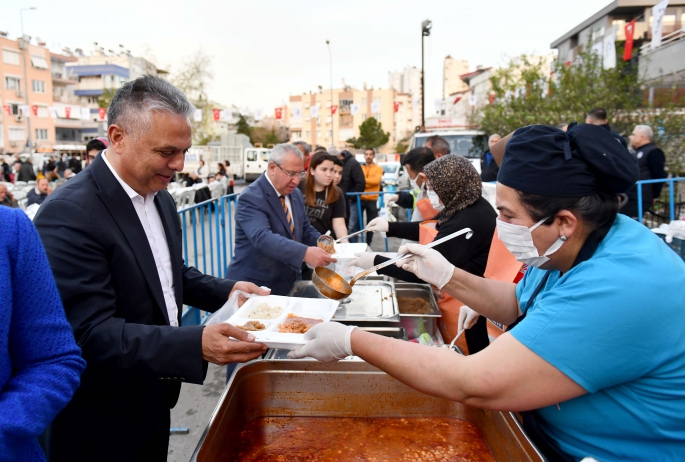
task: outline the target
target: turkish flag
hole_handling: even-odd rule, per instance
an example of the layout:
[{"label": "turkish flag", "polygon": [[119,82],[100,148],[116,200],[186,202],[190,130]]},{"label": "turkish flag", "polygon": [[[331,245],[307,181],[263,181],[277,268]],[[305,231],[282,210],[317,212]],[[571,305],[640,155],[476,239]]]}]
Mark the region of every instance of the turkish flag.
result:
[{"label": "turkish flag", "polygon": [[400,103],[399,102],[395,102],[393,103],[394,107],[394,111],[396,114],[399,110]]},{"label": "turkish flag", "polygon": [[37,116],[38,112],[38,106],[36,105],[32,105],[31,108],[34,116]]},{"label": "turkish flag", "polygon": [[277,108],[275,108],[275,118],[278,119],[282,119],[282,112],[283,108],[279,107]]},{"label": "turkish flag", "polygon": [[496,95],[492,93],[488,95],[488,99],[490,104],[494,103],[495,99],[496,99]]},{"label": "turkish flag", "polygon": [[70,118],[71,108],[69,107],[65,107],[65,114],[66,118]]},{"label": "turkish flag", "polygon": [[98,111],[98,115],[99,113],[100,120],[104,120],[106,115],[106,109],[104,108],[99,108]]},{"label": "turkish flag", "polygon": [[634,34],[635,24],[636,20],[633,20],[625,25],[625,39],[626,37],[623,59],[625,61],[631,60],[632,56],[633,45],[634,39]]},{"label": "turkish flag", "polygon": [[212,109],[213,115],[213,117],[214,121],[218,121],[220,118],[220,110],[218,109]]},{"label": "turkish flag", "polygon": [[462,96],[456,96],[454,102],[453,100],[453,105],[458,103],[462,98]]},{"label": "turkish flag", "polygon": [[338,108],[338,106],[336,105],[331,105],[331,113],[333,116],[336,112]]},{"label": "turkish flag", "polygon": [[4,105],[3,107],[7,114],[7,115],[11,115],[11,106],[9,105]]}]

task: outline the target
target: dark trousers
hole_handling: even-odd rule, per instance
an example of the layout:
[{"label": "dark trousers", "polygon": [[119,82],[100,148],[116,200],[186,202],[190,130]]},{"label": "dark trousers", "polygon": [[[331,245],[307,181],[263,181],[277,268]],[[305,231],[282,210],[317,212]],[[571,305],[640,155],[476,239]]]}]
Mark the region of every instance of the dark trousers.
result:
[{"label": "dark trousers", "polygon": [[[362,216],[359,217],[359,224],[363,223],[363,216],[366,212],[366,226],[374,219],[378,217],[378,213],[379,213],[376,199],[372,200],[361,200]],[[370,246],[373,238],[374,232],[366,232],[366,243]]]},{"label": "dark trousers", "polygon": [[49,429],[47,441],[44,447],[49,462],[79,462],[104,461],[163,462],[167,461],[170,423],[170,409],[153,398],[146,402],[138,400],[126,403],[94,399],[80,399],[75,403],[70,403],[57,417]]}]

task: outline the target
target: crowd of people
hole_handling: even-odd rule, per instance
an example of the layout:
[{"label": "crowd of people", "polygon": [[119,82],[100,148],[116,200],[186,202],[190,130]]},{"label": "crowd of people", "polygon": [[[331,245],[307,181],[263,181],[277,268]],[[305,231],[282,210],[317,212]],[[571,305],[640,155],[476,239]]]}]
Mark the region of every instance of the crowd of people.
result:
[{"label": "crowd of people", "polygon": [[[235,253],[223,279],[203,274],[182,259],[182,231],[168,186],[182,169],[193,136],[189,122],[195,110],[184,94],[166,80],[146,75],[123,85],[114,95],[107,112],[108,137],[91,141],[86,149],[86,167],[50,194],[46,173],[66,173],[72,166],[47,163],[29,199],[40,205],[32,224],[16,206],[7,185],[0,183],[0,353],[0,459],[64,461],[98,460],[164,461],[167,456],[171,408],[176,404],[182,383],[203,383],[209,362],[222,366],[259,358],[267,350],[252,334],[225,323],[208,326],[180,326],[183,304],[214,313],[235,290],[258,295],[284,295],[313,268],[337,262],[316,243],[324,233],[343,240],[350,232],[365,229],[370,243],[375,232],[404,239],[399,251],[413,256],[380,272],[395,279],[434,285],[450,341],[464,327],[468,356],[387,338],[333,322],[322,323],[306,332],[307,344],[290,355],[333,362],[354,354],[420,391],[487,409],[520,411],[529,436],[550,460],[577,460],[590,454],[601,460],[674,459],[685,452],[682,415],[685,410],[685,324],[680,322],[685,296],[685,264],[643,225],[624,215],[637,179],[663,178],[663,153],[654,144],[650,127],[637,126],[629,138],[636,154],[631,154],[606,122],[606,111],[590,110],[586,123],[559,128],[533,124],[505,136],[491,135],[478,172],[467,158],[450,154],[450,144],[437,134],[401,157],[412,188],[385,196],[385,200],[412,211],[407,222],[391,222],[377,214],[383,173],[373,149],[365,150],[362,165],[349,150],[312,148],[306,143],[278,144],[271,151],[266,172],[241,193],[235,216]],[[527,269],[521,282],[484,279],[493,243],[498,241]],[[230,163],[220,164],[214,174],[202,160],[185,185],[219,182],[227,194],[234,186]],[[470,241],[452,240],[427,250],[422,246],[466,227],[474,231]],[[365,270],[388,259],[369,250],[349,264]],[[507,332],[491,344],[486,331],[486,318],[508,327]],[[497,180],[497,210],[482,196],[483,183]],[[19,163],[10,174],[27,175],[29,170]],[[646,198],[649,203],[660,195],[655,186]]]}]

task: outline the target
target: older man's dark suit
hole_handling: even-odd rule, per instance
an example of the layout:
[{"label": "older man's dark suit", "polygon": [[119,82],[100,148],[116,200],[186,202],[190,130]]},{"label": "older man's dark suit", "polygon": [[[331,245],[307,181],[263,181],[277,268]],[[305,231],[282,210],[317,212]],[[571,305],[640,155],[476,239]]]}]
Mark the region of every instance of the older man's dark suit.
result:
[{"label": "older man's dark suit", "polygon": [[[34,221],[44,244],[63,302],[67,316],[87,364],[80,386],[71,402],[57,417],[50,430],[48,455],[52,461],[166,460],[170,410],[177,401],[182,381],[201,384],[207,371],[202,356],[202,327],[171,327],[154,259],[146,235],[130,199],[99,154],[91,165],[52,194],[41,207]],[[174,202],[166,191],[160,191],[155,198],[169,248],[179,325],[183,303],[213,312],[224,304],[235,282],[204,275],[194,268],[185,266],[182,258],[181,231]]]}]

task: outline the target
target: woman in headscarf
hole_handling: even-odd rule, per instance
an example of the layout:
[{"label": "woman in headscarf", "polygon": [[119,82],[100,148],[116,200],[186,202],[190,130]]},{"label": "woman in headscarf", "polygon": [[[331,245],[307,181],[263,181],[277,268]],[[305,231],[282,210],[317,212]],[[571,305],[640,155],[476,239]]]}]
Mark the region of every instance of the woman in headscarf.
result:
[{"label": "woman in headscarf", "polygon": [[289,355],[294,358],[309,356],[328,362],[354,354],[408,385],[426,393],[486,409],[520,412],[527,435],[550,461],[578,461],[588,456],[601,461],[650,460],[682,460],[685,448],[685,262],[644,225],[618,213],[618,195],[630,189],[640,176],[636,159],[609,132],[597,126],[570,124],[566,133],[554,127],[536,125],[518,129],[507,143],[497,182],[498,237],[518,260],[531,265],[518,285],[476,277],[450,264],[440,253],[411,243],[401,250],[414,254],[399,265],[461,300],[482,315],[508,326],[508,331],[479,354],[464,357],[442,349],[409,344],[333,322],[317,324],[304,335],[310,342]]},{"label": "woman in headscarf", "polygon": [[[366,230],[384,232],[391,237],[396,237],[418,242],[424,245],[465,228],[472,228],[473,237],[467,241],[449,241],[435,247],[440,254],[453,265],[471,274],[482,277],[486,267],[497,216],[491,205],[482,196],[481,178],[469,160],[460,155],[446,155],[426,165],[423,172],[427,180],[426,187],[435,192],[444,208],[435,217],[425,217],[428,221],[418,222],[389,222],[382,218],[377,218],[369,223]],[[457,334],[457,325],[460,308],[463,303],[444,292],[439,292],[437,301],[443,315],[438,325],[446,342],[450,342]],[[481,350],[488,345],[486,319],[481,317],[473,327],[466,331],[466,343],[471,354]],[[389,266],[377,272],[386,275],[408,282],[424,283],[422,279],[411,273],[395,266]],[[349,264],[366,269],[389,259],[367,252]]]}]

